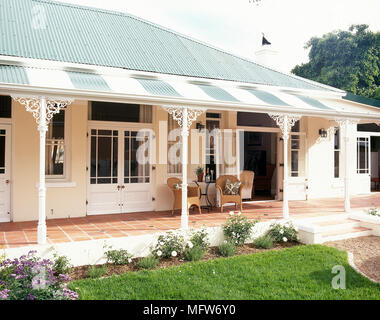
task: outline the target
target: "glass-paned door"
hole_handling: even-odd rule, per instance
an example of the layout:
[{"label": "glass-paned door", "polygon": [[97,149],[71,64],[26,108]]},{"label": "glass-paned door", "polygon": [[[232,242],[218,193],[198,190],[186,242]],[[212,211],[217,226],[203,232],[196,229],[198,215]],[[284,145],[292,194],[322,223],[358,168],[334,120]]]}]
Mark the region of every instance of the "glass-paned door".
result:
[{"label": "glass-paned door", "polygon": [[11,170],[10,166],[11,164],[10,160],[11,150],[11,125],[0,125],[0,222],[9,222],[11,217],[10,212],[10,174]]},{"label": "glass-paned door", "polygon": [[148,211],[153,209],[152,201],[151,178],[151,166],[149,162],[142,164],[138,160],[139,148],[148,138],[139,136],[137,130],[112,129],[96,128],[90,128],[89,133],[89,159],[88,178],[87,210],[88,214],[99,214],[144,211]]},{"label": "glass-paned door", "polygon": [[151,174],[151,165],[148,160],[149,158],[148,150],[152,148],[149,145],[151,136],[148,132],[132,130],[124,130],[123,134],[124,138],[123,148],[124,150],[123,164],[124,168],[123,181],[123,186],[121,194],[122,202],[123,212],[149,211],[153,210]]}]

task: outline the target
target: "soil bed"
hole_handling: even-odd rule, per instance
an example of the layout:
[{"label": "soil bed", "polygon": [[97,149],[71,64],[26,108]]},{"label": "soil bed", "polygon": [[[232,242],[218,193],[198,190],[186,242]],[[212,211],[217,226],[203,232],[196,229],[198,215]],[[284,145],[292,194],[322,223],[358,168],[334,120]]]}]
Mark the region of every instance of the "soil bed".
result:
[{"label": "soil bed", "polygon": [[[279,250],[299,245],[303,245],[296,242],[287,242],[285,243],[280,243],[276,244],[270,249],[263,249],[254,247],[253,244],[246,244],[243,246],[237,247],[236,255],[240,255],[256,253],[264,251]],[[128,272],[138,271],[141,270],[137,268],[136,263],[140,258],[134,258],[130,264],[126,265],[116,265],[108,263],[104,265],[108,266],[107,267],[107,271],[104,277],[115,275],[119,275]],[[180,258],[175,258],[165,259],[161,259],[159,263],[155,269],[160,268],[165,268],[178,265],[190,262]],[[89,265],[74,267],[70,273],[70,277],[74,280],[87,278],[87,276]],[[201,260],[204,261],[214,259],[222,257],[221,256],[218,251],[218,247],[211,247],[205,254]]]}]

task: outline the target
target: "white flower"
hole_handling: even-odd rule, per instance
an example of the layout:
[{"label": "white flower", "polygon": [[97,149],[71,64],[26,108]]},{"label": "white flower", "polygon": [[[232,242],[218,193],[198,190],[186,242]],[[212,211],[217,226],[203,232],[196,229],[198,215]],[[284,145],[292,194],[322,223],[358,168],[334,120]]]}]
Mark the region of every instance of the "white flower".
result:
[{"label": "white flower", "polygon": [[178,256],[177,255],[177,252],[176,251],[172,251],[171,255],[174,257]]},{"label": "white flower", "polygon": [[241,214],[240,210],[237,214],[239,217]]},{"label": "white flower", "polygon": [[213,274],[215,275],[215,270],[213,270]]},{"label": "white flower", "polygon": [[190,241],[189,240],[187,244],[190,249],[193,248],[193,243]]},{"label": "white flower", "polygon": [[285,237],[284,237],[281,239],[285,242],[287,242],[288,239]]},{"label": "white flower", "polygon": [[231,210],[229,213],[230,216],[233,216],[234,214],[233,210],[232,212]]},{"label": "white flower", "polygon": [[284,233],[284,230],[282,229],[280,229],[279,233],[282,234]]},{"label": "white flower", "polygon": [[162,251],[158,250],[156,253],[159,258],[162,254]]},{"label": "white flower", "polygon": [[223,243],[227,243],[227,240],[224,240]]},{"label": "white flower", "polygon": [[131,263],[132,261],[132,259],[130,257],[128,260],[128,263]]}]

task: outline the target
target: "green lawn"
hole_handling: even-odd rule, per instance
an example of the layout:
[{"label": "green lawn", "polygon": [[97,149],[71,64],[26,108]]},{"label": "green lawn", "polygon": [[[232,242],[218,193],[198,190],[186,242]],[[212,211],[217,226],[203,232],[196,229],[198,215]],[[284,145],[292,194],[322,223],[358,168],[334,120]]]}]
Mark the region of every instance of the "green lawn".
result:
[{"label": "green lawn", "polygon": [[[118,276],[114,276],[102,279],[74,281],[68,286],[79,293],[80,299],[187,299],[242,299],[246,300],[251,299],[380,299],[380,284],[375,284],[357,273],[348,265],[346,253],[333,248],[320,245],[310,245],[306,246],[298,246],[277,251],[271,251],[199,262],[189,263],[179,266],[149,271],[131,272]],[[344,265],[346,272],[346,289],[332,289],[331,280],[336,275],[331,272],[334,265]]]}]

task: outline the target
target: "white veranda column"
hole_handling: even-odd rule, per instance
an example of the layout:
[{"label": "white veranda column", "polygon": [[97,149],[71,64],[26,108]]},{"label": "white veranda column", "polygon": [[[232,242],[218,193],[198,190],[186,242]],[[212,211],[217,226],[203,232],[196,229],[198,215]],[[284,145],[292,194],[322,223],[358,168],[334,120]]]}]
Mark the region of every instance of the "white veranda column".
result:
[{"label": "white veranda column", "polygon": [[282,134],[284,151],[283,149],[284,159],[284,164],[283,168],[284,173],[283,182],[283,218],[285,219],[289,218],[288,192],[288,144],[289,136],[291,129],[298,120],[300,120],[301,116],[297,116],[284,114],[268,114],[274,120],[281,130]]},{"label": "white veranda column", "polygon": [[188,218],[187,195],[187,186],[188,188],[187,179],[188,150],[188,142],[189,130],[192,124],[192,122],[196,120],[198,116],[202,114],[205,110],[204,108],[196,107],[172,106],[162,106],[168,113],[172,115],[173,119],[176,120],[181,128],[182,148],[181,154],[182,168],[182,198],[181,221],[181,229],[188,230]]},{"label": "white veranda column", "polygon": [[32,113],[38,125],[38,130],[40,134],[40,156],[39,179],[39,190],[38,194],[39,198],[38,207],[38,223],[37,232],[38,244],[45,244],[47,235],[46,226],[46,194],[45,171],[45,159],[46,137],[46,133],[48,129],[48,125],[54,114],[58,113],[63,108],[72,103],[72,99],[60,99],[41,97],[31,97],[23,98],[25,97],[12,96],[13,99],[24,105],[27,111]]},{"label": "white veranda column", "polygon": [[344,119],[334,119],[339,125],[340,130],[343,134],[344,140],[345,158],[344,173],[344,202],[345,212],[350,212],[351,208],[350,203],[350,179],[352,167],[352,159],[356,158],[352,155],[350,158],[350,153],[349,144],[350,146],[349,131],[350,133],[349,127],[350,125],[357,124],[360,120]]}]

